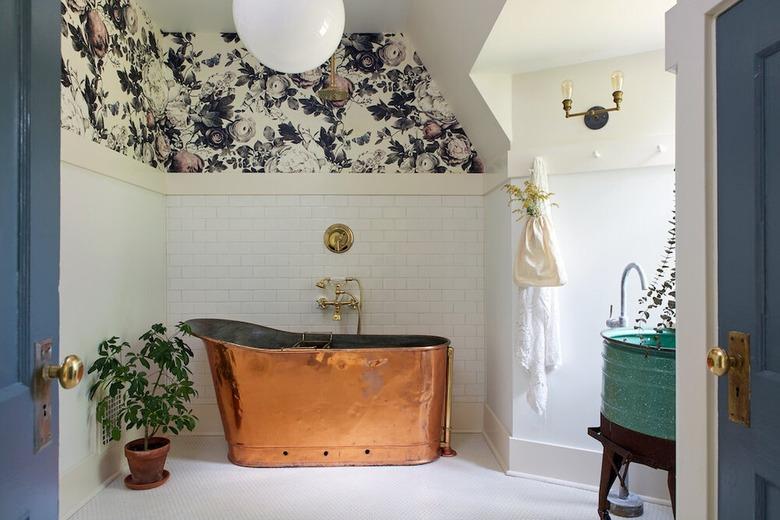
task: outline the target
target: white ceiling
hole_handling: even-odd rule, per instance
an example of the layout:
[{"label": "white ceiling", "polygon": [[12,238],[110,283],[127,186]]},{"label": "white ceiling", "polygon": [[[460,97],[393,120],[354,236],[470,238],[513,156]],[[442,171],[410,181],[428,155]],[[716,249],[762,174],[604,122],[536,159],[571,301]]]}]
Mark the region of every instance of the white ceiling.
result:
[{"label": "white ceiling", "polygon": [[[167,31],[186,32],[234,32],[235,28],[232,19],[232,0],[139,0],[145,9],[161,30]],[[411,0],[345,0],[346,16],[346,32],[402,32],[406,27]]]},{"label": "white ceiling", "polygon": [[[474,73],[521,73],[661,49],[664,45],[664,14],[677,0],[508,0],[474,65]],[[139,0],[160,28],[167,31],[218,32],[231,32],[235,30],[232,19],[232,0]],[[346,32],[402,32],[407,29],[411,0],[344,0],[346,9]],[[433,0],[441,3],[441,16],[446,17],[448,0]],[[452,31],[467,31],[467,27],[452,27]]]},{"label": "white ceiling", "polygon": [[474,72],[522,73],[659,49],[664,48],[664,13],[675,4],[677,0],[508,0],[474,67]]}]

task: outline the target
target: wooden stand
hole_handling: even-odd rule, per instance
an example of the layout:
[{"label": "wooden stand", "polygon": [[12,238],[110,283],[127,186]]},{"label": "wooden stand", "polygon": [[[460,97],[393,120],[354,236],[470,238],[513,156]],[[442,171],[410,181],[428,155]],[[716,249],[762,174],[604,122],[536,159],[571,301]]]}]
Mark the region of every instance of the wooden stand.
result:
[{"label": "wooden stand", "polygon": [[610,490],[616,479],[623,480],[629,464],[633,462],[668,472],[668,485],[673,511],[675,511],[676,459],[676,442],[672,440],[662,439],[627,429],[609,421],[602,414],[600,427],[593,427],[588,429],[588,434],[603,445],[603,454],[599,496],[598,511],[600,520],[610,520],[608,496]]}]

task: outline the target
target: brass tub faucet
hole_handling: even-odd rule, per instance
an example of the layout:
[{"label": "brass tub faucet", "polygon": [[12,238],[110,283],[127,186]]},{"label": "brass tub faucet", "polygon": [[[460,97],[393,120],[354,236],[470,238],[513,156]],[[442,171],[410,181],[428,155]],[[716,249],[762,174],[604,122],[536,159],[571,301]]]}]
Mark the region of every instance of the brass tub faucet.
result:
[{"label": "brass tub faucet", "polygon": [[[358,314],[357,334],[361,334],[362,328],[362,285],[357,278],[349,277],[342,280],[334,280],[330,278],[323,278],[314,285],[322,290],[330,286],[334,286],[334,299],[330,300],[325,296],[319,297],[315,302],[321,309],[326,310],[330,307],[334,307],[333,321],[342,321],[342,311],[344,308],[356,310]],[[358,291],[357,297],[345,288],[350,283],[356,284]]]}]

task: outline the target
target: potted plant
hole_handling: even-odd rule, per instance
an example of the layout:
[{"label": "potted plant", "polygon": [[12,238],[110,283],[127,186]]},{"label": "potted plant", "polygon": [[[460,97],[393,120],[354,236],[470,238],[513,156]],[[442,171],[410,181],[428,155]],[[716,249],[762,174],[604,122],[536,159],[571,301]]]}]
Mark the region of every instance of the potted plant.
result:
[{"label": "potted plant", "polygon": [[[124,481],[130,489],[150,489],[162,485],[170,475],[164,468],[170,445],[170,439],[157,435],[169,433],[176,434],[186,429],[192,432],[198,419],[187,405],[197,393],[190,378],[191,372],[188,365],[194,353],[182,338],[191,334],[189,326],[180,322],[176,327],[177,334],[169,338],[164,324],[155,324],[138,339],[144,343],[138,351],[133,350],[129,343],[113,337],[100,343],[97,358],[87,373],[97,373],[97,380],[89,389],[90,400],[98,396],[96,419],[109,429],[114,440],[120,440],[123,429],[138,429],[144,436],[126,443],[124,449],[131,473]],[[118,408],[109,416],[109,403],[118,397]]]}]

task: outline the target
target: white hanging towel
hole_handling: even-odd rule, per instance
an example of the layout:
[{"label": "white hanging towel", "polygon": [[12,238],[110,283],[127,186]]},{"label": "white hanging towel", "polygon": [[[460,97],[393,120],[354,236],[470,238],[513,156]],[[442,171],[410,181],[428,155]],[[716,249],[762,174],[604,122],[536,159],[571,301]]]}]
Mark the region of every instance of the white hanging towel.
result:
[{"label": "white hanging towel", "polygon": [[[521,364],[529,373],[528,403],[537,414],[543,415],[546,411],[548,396],[547,373],[561,365],[561,352],[557,287],[566,284],[566,274],[550,218],[549,204],[545,203],[541,209],[541,215],[537,217],[524,216],[521,222],[522,233],[514,265],[514,277],[517,288],[515,301],[516,317],[513,337],[516,355]],[[542,158],[535,158],[531,181],[544,191],[549,191],[546,167]]]},{"label": "white hanging towel", "polygon": [[558,296],[556,288],[546,287],[528,287],[526,288],[517,288],[515,301],[516,317],[513,337],[515,345],[515,355],[528,373],[529,379],[526,397],[528,403],[537,414],[542,415],[546,413],[548,394],[547,374],[562,363],[559,330]]}]

